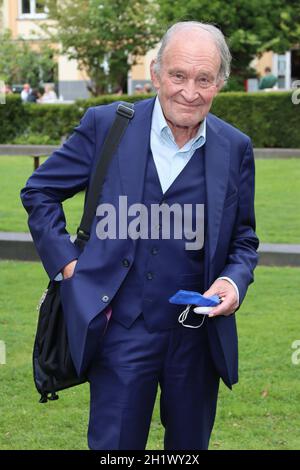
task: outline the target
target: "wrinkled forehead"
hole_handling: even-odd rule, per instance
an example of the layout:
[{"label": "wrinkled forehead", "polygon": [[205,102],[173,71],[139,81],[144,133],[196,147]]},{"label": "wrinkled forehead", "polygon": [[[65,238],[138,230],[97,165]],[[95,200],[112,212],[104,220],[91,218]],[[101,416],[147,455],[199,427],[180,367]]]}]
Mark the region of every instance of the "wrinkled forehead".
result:
[{"label": "wrinkled forehead", "polygon": [[162,54],[162,65],[178,64],[182,63],[183,64],[197,65],[207,61],[211,67],[215,67],[218,71],[221,63],[220,53],[213,37],[208,31],[188,30],[183,30],[177,32],[172,35]]}]

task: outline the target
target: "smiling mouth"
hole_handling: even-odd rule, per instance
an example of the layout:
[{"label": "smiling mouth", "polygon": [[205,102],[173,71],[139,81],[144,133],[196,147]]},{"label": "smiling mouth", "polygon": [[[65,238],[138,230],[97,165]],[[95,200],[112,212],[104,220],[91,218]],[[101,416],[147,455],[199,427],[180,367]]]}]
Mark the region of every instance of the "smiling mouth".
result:
[{"label": "smiling mouth", "polygon": [[176,102],[175,103],[181,106],[183,106],[190,109],[197,108],[201,105],[199,104],[195,105],[182,103]]}]

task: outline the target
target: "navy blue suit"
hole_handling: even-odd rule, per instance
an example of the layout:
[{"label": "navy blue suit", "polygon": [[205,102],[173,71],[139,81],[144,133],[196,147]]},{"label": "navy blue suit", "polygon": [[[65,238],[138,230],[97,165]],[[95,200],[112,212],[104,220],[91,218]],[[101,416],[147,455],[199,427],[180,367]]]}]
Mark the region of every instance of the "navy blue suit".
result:
[{"label": "navy blue suit", "polygon": [[[89,446],[94,449],[132,449],[145,447],[158,382],[161,387],[161,420],[166,429],[165,449],[196,449],[207,448],[215,414],[219,376],[230,387],[237,382],[238,374],[237,338],[235,316],[206,318],[203,327],[198,330],[185,329],[176,321],[182,308],[168,303],[168,297],[181,288],[203,292],[220,276],[230,277],[239,289],[241,303],[253,278],[253,271],[257,262],[254,208],[254,161],[250,139],[239,131],[212,115],[208,115],[206,145],[196,152],[166,193],[162,193],[150,148],[150,130],[154,99],[135,104],[135,114],[110,165],[99,201],[118,206],[120,194],[128,197],[128,206],[141,201],[147,206],[153,203],[205,203],[205,241],[203,249],[187,252],[184,248],[184,240],[167,240],[97,239],[96,228],[99,217],[95,217],[89,241],[82,255],[71,242],[66,231],[61,202],[87,187],[103,142],[115,115],[116,104],[89,109],[69,140],[32,175],[21,193],[22,201],[29,214],[29,227],[48,276],[53,279],[66,264],[75,258],[79,258],[73,276],[61,282],[61,293],[72,356],[78,372],[88,371],[91,388],[91,410],[89,432]],[[104,310],[110,304],[114,310],[105,335],[101,340],[99,333],[100,324],[104,321]]]}]

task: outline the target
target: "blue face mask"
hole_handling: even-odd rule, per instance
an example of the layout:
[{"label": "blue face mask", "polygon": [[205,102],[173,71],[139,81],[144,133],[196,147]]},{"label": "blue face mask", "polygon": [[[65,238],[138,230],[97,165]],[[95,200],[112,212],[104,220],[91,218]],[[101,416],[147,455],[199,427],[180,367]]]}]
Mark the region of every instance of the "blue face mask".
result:
[{"label": "blue face mask", "polygon": [[190,325],[184,323],[188,315],[192,305],[196,306],[205,307],[214,307],[218,305],[221,301],[218,295],[214,295],[210,297],[205,297],[198,292],[182,290],[178,290],[173,296],[169,298],[169,302],[174,304],[181,305],[186,305],[186,307],[180,314],[178,318],[178,322],[182,324],[182,326],[190,328],[199,328],[203,325],[206,315],[203,314],[202,322],[198,325]]},{"label": "blue face mask", "polygon": [[214,295],[210,297],[205,297],[198,292],[183,290],[178,290],[173,296],[169,298],[169,302],[171,303],[180,305],[185,304],[185,305],[189,304],[198,306],[209,307],[215,307],[220,303],[220,299],[218,295]]}]

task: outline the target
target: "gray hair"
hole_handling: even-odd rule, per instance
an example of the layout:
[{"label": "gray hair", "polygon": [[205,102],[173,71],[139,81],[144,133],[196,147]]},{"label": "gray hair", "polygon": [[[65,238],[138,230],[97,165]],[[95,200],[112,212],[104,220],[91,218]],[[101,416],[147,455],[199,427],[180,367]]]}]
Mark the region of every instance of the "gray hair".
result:
[{"label": "gray hair", "polygon": [[160,48],[158,52],[154,69],[157,74],[159,74],[162,63],[162,57],[165,49],[173,35],[177,32],[186,29],[197,29],[201,31],[205,31],[210,33],[220,54],[221,63],[218,78],[227,81],[230,75],[230,66],[232,57],[227,44],[224,36],[220,29],[211,24],[207,23],[203,23],[195,21],[187,21],[185,22],[180,22],[176,23],[169,28],[164,35],[162,39]]}]

